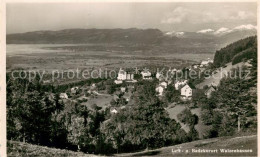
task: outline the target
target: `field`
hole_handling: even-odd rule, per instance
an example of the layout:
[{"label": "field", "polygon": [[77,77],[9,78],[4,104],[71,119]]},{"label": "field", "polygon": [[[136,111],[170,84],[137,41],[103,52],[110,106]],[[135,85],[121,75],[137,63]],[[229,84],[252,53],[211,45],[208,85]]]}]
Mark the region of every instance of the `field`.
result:
[{"label": "field", "polygon": [[193,49],[189,52],[181,53],[183,52],[171,53],[163,53],[157,52],[159,50],[154,50],[156,53],[151,50],[149,52],[129,51],[117,51],[85,50],[80,50],[76,51],[70,49],[54,48],[60,46],[65,46],[60,44],[32,45],[14,45],[10,44],[12,45],[7,45],[7,70],[15,69],[19,68],[28,69],[39,69],[43,70],[50,71],[54,69],[60,70],[77,69],[96,69],[103,68],[101,69],[129,68],[141,67],[158,66],[164,66],[169,67],[180,68],[199,61],[209,58],[213,58],[213,52],[205,53],[195,53]]},{"label": "field", "polygon": [[196,84],[196,88],[200,89],[204,89],[202,88],[207,85],[208,86],[212,85],[217,86],[219,85],[221,79],[226,75],[233,69],[240,67],[242,67],[245,63],[242,62],[234,65],[230,64],[232,63],[227,63],[225,67],[223,69],[222,67],[215,70],[215,71],[210,78],[205,79],[203,82],[197,85]]},{"label": "field", "polygon": [[107,95],[94,95],[96,96],[91,96],[91,98],[86,102],[81,104],[88,105],[86,106],[91,107],[91,105],[95,104],[100,107],[105,108],[108,106],[109,106],[110,102],[113,98],[113,96]]}]

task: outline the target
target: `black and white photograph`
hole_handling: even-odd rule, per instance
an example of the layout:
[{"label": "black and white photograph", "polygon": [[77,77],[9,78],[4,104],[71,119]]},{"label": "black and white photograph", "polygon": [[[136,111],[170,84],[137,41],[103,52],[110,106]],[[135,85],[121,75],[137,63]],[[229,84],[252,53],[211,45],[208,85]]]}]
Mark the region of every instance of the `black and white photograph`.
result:
[{"label": "black and white photograph", "polygon": [[[258,44],[257,37],[257,1],[233,1],[228,2],[192,1],[188,2],[160,1],[82,1],[77,2],[47,1],[49,2],[17,1],[5,3],[5,40],[1,41],[6,51],[4,66],[5,70],[1,75],[5,80],[5,84],[0,90],[5,90],[6,148],[6,155],[2,154],[1,157],[46,157],[135,156],[252,156],[258,156],[257,141],[257,75],[258,58],[257,51]],[[0,118],[1,123],[5,122]]]}]

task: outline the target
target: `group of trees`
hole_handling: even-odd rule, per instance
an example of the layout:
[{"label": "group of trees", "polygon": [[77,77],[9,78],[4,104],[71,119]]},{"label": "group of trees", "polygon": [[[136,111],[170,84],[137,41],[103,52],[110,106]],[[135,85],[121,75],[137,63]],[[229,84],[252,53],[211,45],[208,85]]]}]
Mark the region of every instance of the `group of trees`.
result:
[{"label": "group of trees", "polygon": [[99,140],[100,133],[99,131],[100,125],[105,119],[105,111],[101,111],[99,107],[93,107],[89,109],[85,106],[73,101],[68,101],[65,103],[59,99],[59,93],[49,93],[46,87],[45,89],[38,80],[31,82],[26,79],[13,79],[7,74],[7,138],[10,140],[14,140],[52,147],[67,149],[88,151],[89,152],[98,152],[100,151],[98,147],[100,143]]},{"label": "group of trees", "polygon": [[172,85],[169,85],[165,91],[165,96],[166,102],[170,103],[177,102],[180,100],[180,95],[181,95],[180,91],[175,89],[174,85],[170,84]]},{"label": "group of trees", "polygon": [[[8,139],[20,140],[32,143],[52,146],[54,145],[60,148],[59,141],[63,141],[64,135],[66,131],[62,123],[55,118],[63,110],[64,104],[59,101],[59,94],[54,95],[52,99],[48,98],[51,96],[43,92],[40,84],[37,80],[34,82],[30,82],[25,79],[19,79],[13,80],[8,77],[7,80],[7,123]],[[59,127],[56,126],[59,125]]]},{"label": "group of trees", "polygon": [[[234,69],[229,73],[237,77],[233,77],[235,78],[227,77],[223,78],[220,83],[216,91],[212,93],[212,95],[202,106],[202,121],[207,125],[212,125],[212,128],[207,136],[210,137],[222,136],[231,135],[242,130],[254,132],[256,128],[256,119],[255,121],[256,113],[257,96],[256,81],[257,83],[256,74],[256,68],[252,60],[253,65],[251,68],[245,67],[238,69]],[[246,70],[250,70],[250,75],[246,76],[248,71]],[[240,74],[237,72],[235,72],[239,70],[241,72]]]},{"label": "group of trees", "polygon": [[250,36],[252,37],[245,38],[231,44],[217,51],[214,58],[214,66],[216,67],[220,67],[224,65],[229,62],[232,62],[233,60],[233,64],[241,62],[244,59],[249,59],[253,58],[257,56],[257,37],[255,36]]},{"label": "group of trees", "polygon": [[135,103],[131,108],[127,108],[118,113],[110,118],[109,120],[102,124],[102,131],[106,137],[106,142],[110,142],[114,149],[115,149],[119,152],[125,151],[138,150],[148,148],[155,148],[178,143],[185,142],[185,137],[187,136],[178,123],[174,120],[170,119],[168,114],[166,110],[164,109],[163,104],[156,96],[155,90],[154,86],[147,81],[147,83],[144,81],[142,85],[138,86],[134,95]]},{"label": "group of trees", "polygon": [[189,140],[186,134],[175,120],[170,119],[168,114],[164,108],[164,103],[156,97],[155,86],[155,82],[143,81],[136,85],[134,97],[134,105],[123,109],[115,115],[111,115],[109,109],[105,110],[97,107],[88,107],[77,102],[69,100],[65,102],[59,99],[59,92],[53,93],[49,92],[48,88],[44,88],[38,80],[31,82],[25,79],[12,79],[7,74],[7,132],[9,140],[16,140],[36,144],[53,147],[63,148],[75,150],[79,150],[90,153],[102,153],[106,154],[125,151],[138,150],[148,148],[155,148],[182,142]]}]

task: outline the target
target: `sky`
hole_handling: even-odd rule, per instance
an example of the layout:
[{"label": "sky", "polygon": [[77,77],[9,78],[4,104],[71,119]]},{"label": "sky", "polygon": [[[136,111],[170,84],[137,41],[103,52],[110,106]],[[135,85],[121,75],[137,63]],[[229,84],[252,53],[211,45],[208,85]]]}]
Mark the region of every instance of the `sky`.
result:
[{"label": "sky", "polygon": [[241,25],[249,24],[256,25],[257,21],[257,6],[255,2],[239,3],[213,3],[198,2],[178,3],[174,2],[168,3],[161,3],[157,2],[149,3],[121,3],[117,2],[111,3],[104,3],[98,2],[100,3],[10,3],[6,5],[7,16],[6,20],[7,34],[14,33],[19,33],[42,30],[57,30],[77,28],[81,28],[85,29],[92,28],[104,29],[123,28],[141,28],[139,29],[156,28],[165,31],[180,31],[193,32],[205,29],[212,29],[216,30],[222,27],[231,28]]}]

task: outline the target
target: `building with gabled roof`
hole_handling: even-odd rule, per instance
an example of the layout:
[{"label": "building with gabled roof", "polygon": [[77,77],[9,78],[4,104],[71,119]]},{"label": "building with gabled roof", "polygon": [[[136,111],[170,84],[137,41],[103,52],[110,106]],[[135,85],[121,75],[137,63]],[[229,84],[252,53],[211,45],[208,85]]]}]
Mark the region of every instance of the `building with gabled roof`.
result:
[{"label": "building with gabled roof", "polygon": [[68,95],[65,93],[60,93],[60,96],[58,96],[62,99],[68,99]]},{"label": "building with gabled roof", "polygon": [[216,91],[216,88],[215,87],[211,85],[208,89],[204,92],[208,99],[209,97],[210,99],[212,92]]},{"label": "building with gabled roof", "polygon": [[193,93],[192,93],[194,88],[187,84],[185,86],[181,88],[181,96],[184,98],[191,98]]},{"label": "building with gabled roof", "polygon": [[126,80],[127,78],[127,72],[120,68],[120,71],[119,69],[117,80]]}]

